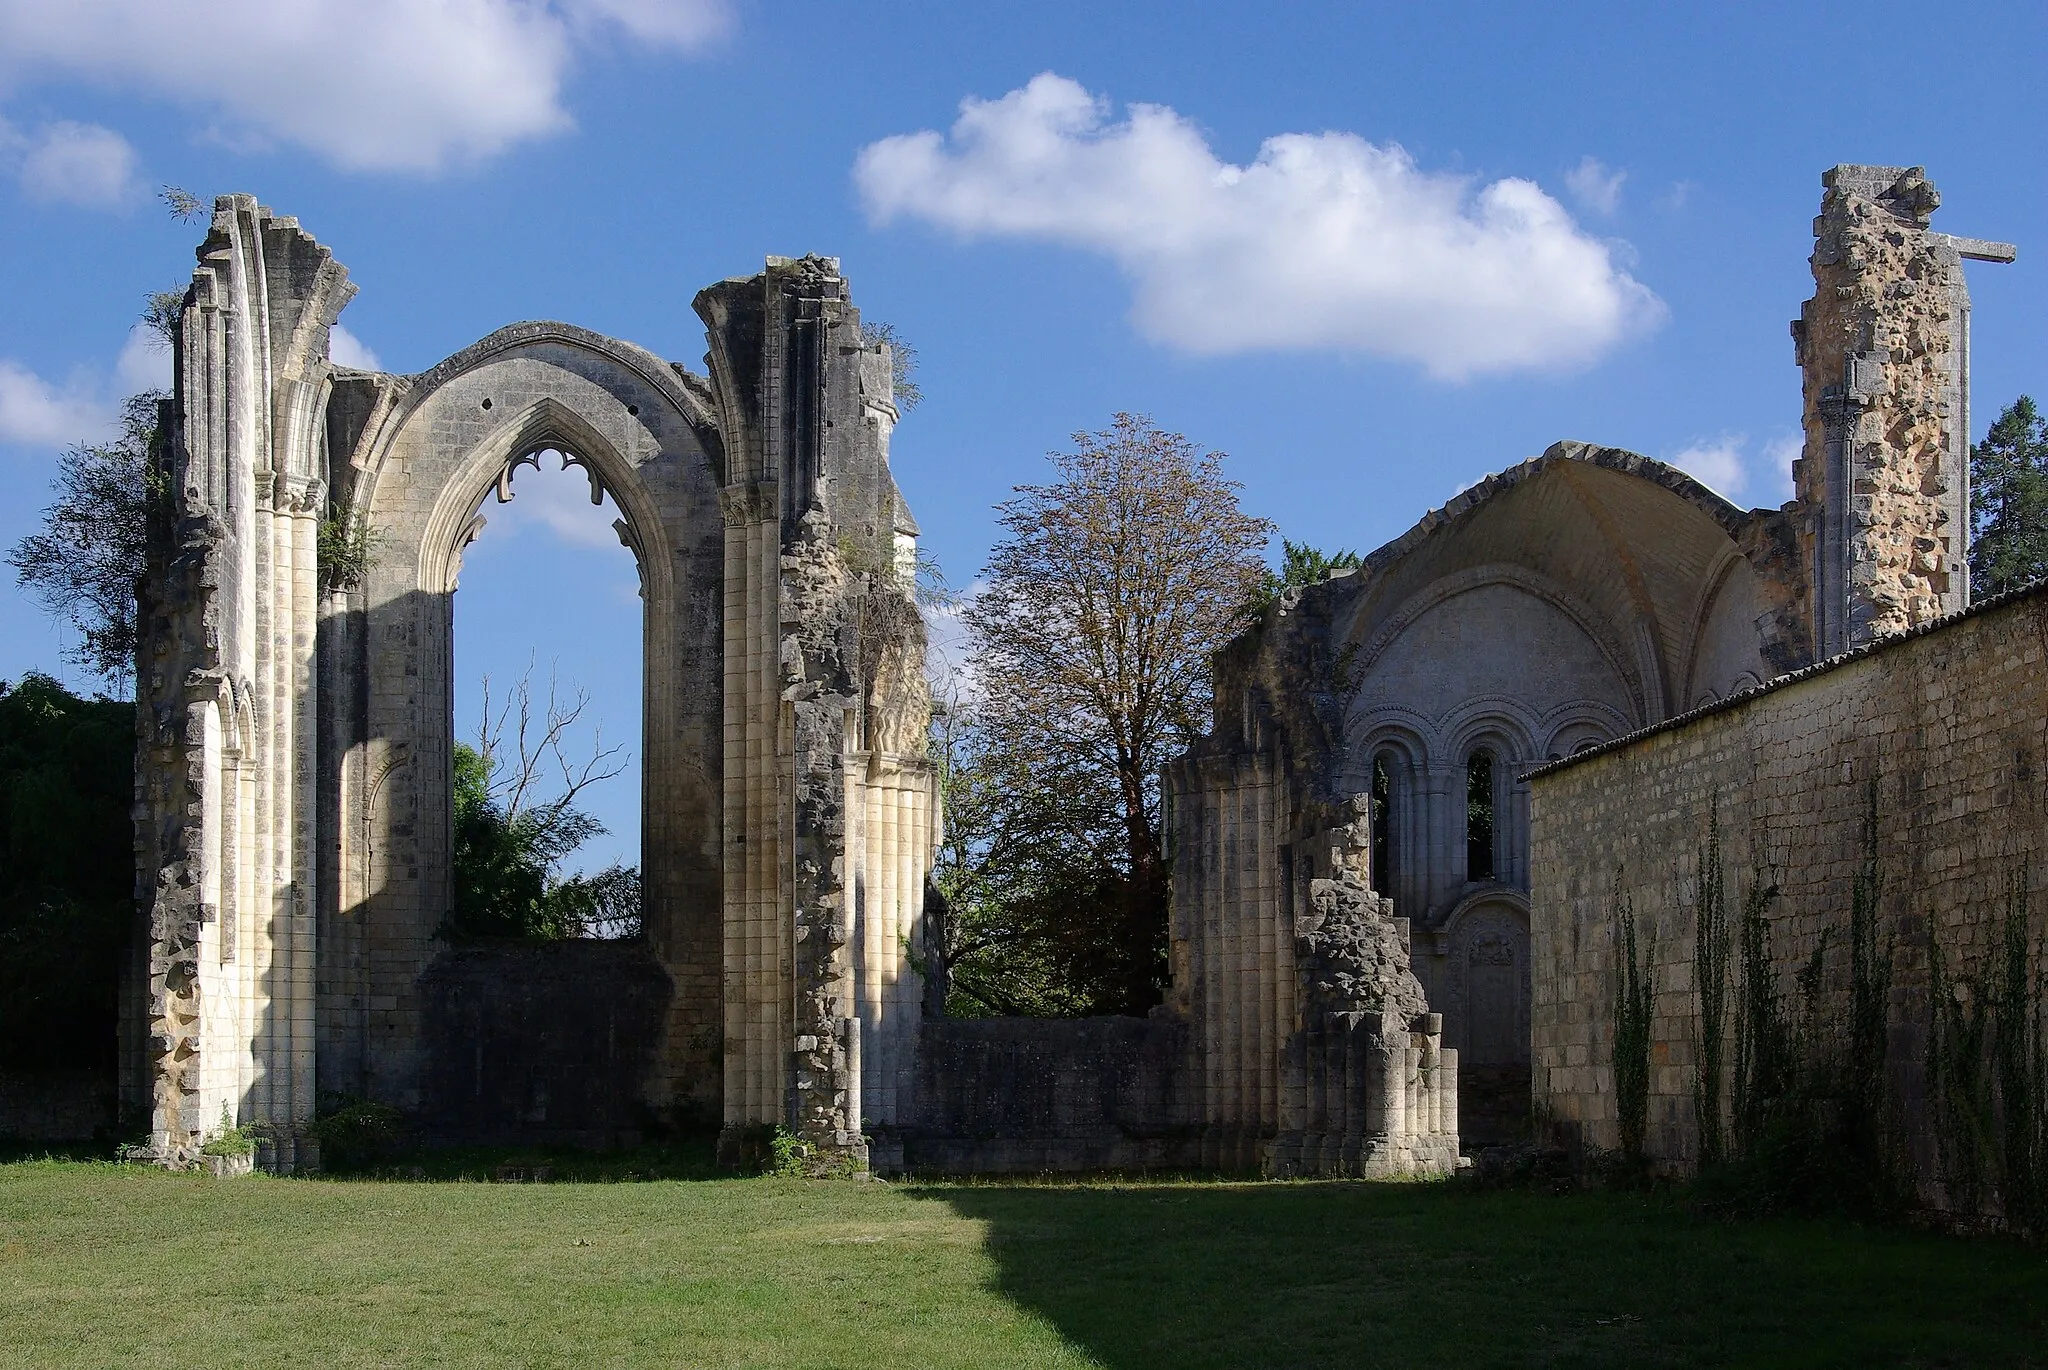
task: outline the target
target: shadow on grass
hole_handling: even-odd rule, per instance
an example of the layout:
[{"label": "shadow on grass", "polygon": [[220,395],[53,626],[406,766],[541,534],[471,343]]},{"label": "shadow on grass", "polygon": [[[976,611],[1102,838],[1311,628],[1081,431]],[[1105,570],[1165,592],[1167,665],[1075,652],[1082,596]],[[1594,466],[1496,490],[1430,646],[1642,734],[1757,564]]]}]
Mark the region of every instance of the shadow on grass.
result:
[{"label": "shadow on grass", "polygon": [[925,1185],[912,1192],[984,1223],[999,1293],[1041,1317],[1106,1367],[1363,1366],[2048,1365],[2048,1260],[2008,1242],[1974,1242],[1801,1219],[1726,1225],[1694,1218],[1671,1203],[1620,1194],[1489,1193],[1449,1184],[1278,1183],[1230,1185]]}]

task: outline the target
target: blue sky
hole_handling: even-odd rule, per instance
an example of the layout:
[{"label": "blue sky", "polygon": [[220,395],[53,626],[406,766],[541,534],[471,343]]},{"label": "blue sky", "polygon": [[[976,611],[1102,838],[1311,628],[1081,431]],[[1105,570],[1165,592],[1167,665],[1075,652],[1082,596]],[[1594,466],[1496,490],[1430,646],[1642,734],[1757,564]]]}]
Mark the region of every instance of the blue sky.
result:
[{"label": "blue sky", "polygon": [[[892,323],[919,348],[926,401],[899,430],[894,462],[933,552],[956,583],[972,580],[993,535],[990,507],[1070,433],[1131,409],[1229,454],[1247,505],[1300,541],[1368,549],[1465,484],[1570,437],[1680,460],[1743,504],[1778,504],[1799,395],[1786,326],[1811,288],[1806,262],[1821,170],[1841,160],[1925,165],[1945,196],[1937,228],[2019,243],[2018,264],[1974,266],[1977,431],[2016,393],[2048,389],[2044,141],[2048,8],[2036,4],[1404,5],[794,5],[690,0],[0,0],[0,541],[32,528],[62,443],[104,424],[112,401],[159,366],[130,336],[143,295],[185,280],[199,227],[174,222],[149,197],[158,185],[254,193],[328,243],[362,288],[342,322],[386,370],[419,371],[506,322],[551,316],[619,335],[696,366],[704,350],[691,295],[776,253],[839,255],[866,316]],[[464,675],[516,673],[530,659],[593,691],[593,714],[637,752],[637,603],[627,554],[528,472],[522,492],[469,557],[457,610]],[[62,635],[16,594],[0,602],[0,677],[61,666]],[[628,780],[595,807],[622,834],[638,826]]]}]

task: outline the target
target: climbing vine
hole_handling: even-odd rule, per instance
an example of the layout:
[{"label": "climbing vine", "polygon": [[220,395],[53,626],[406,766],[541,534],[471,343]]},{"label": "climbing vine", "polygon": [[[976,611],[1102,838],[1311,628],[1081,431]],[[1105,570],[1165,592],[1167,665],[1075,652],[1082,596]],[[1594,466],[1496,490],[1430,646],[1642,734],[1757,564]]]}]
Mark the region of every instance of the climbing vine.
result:
[{"label": "climbing vine", "polygon": [[1648,1109],[1654,994],[1649,968],[1638,964],[1637,931],[1632,900],[1623,891],[1623,872],[1617,868],[1613,898],[1618,910],[1616,995],[1612,1059],[1620,1148],[1623,1158],[1632,1168],[1642,1168]]}]

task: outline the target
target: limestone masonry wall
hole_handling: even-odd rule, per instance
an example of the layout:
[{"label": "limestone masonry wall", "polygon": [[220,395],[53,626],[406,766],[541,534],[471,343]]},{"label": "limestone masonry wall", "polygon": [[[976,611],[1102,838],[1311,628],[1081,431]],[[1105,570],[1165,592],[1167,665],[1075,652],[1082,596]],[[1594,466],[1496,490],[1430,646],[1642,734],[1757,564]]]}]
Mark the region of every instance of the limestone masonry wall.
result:
[{"label": "limestone masonry wall", "polygon": [[1784,1002],[1798,1003],[1792,977],[1826,937],[1820,1022],[1843,1022],[1848,1000],[1848,931],[1852,883],[1863,858],[1862,828],[1875,784],[1878,852],[1883,881],[1876,940],[1894,939],[1887,1069],[1923,1194],[1935,1199],[1935,1146],[1925,1111],[1930,937],[1938,939],[1948,978],[1985,981],[2005,915],[2009,873],[2022,871],[2034,911],[2028,951],[2038,976],[2048,877],[2048,670],[2048,588],[2039,587],[1893,639],[1533,774],[1531,811],[1534,1106],[1563,1135],[1607,1148],[1618,1145],[1612,1065],[1617,923],[1616,878],[1633,905],[1655,992],[1648,1150],[1655,1160],[1690,1165],[1697,1145],[1693,1098],[1699,1025],[1693,963],[1695,879],[1711,815],[1719,815],[1731,923],[1754,881],[1776,881],[1782,893],[1770,911],[1770,953]]}]

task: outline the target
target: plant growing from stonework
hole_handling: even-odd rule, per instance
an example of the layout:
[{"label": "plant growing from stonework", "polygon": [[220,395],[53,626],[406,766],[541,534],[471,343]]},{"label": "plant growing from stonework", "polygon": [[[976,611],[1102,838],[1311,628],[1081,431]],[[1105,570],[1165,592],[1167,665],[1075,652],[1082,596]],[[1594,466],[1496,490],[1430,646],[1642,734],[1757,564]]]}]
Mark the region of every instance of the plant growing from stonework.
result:
[{"label": "plant growing from stonework", "polygon": [[2042,1018],[2029,935],[2028,898],[2024,870],[2011,877],[1999,945],[2001,980],[1992,1041],[2000,1106],[2001,1196],[2008,1224],[2036,1235],[2048,1230],[2048,1049],[2044,1049]]},{"label": "plant growing from stonework", "polygon": [[1624,892],[1622,871],[1617,868],[1613,899],[1618,910],[1616,982],[1612,1062],[1620,1152],[1633,1169],[1643,1166],[1648,1110],[1655,989],[1649,967],[1638,963],[1637,928],[1632,900]]},{"label": "plant growing from stonework", "polygon": [[359,586],[377,559],[381,531],[370,526],[366,512],[342,507],[322,516],[317,529],[317,563],[320,588],[325,593],[353,590]]},{"label": "plant growing from stonework", "polygon": [[259,1134],[255,1127],[240,1128],[235,1125],[228,1109],[224,1103],[218,1127],[202,1143],[200,1150],[203,1155],[238,1158],[254,1155]]},{"label": "plant growing from stonework", "polygon": [[2009,873],[1988,976],[1979,978],[1951,971],[1935,927],[1929,938],[1930,1015],[1926,1067],[1930,1119],[1949,1209],[1965,1220],[1981,1213],[1994,1193],[2009,1227],[2038,1237],[2048,1229],[2048,1052],[2030,929],[2027,872],[2024,866]]},{"label": "plant growing from stonework", "polygon": [[1248,606],[1248,616],[1255,617],[1261,615],[1290,591],[1305,588],[1328,579],[1332,571],[1356,568],[1363,564],[1359,554],[1350,550],[1326,552],[1311,545],[1282,539],[1282,567],[1277,571],[1265,569]]},{"label": "plant growing from stonework", "polygon": [[1770,947],[1769,911],[1779,896],[1779,885],[1758,878],[1745,893],[1736,936],[1740,972],[1735,1033],[1735,1059],[1731,1087],[1732,1140],[1737,1154],[1753,1154],[1762,1144],[1776,1108],[1790,1092],[1795,1066],[1794,1030],[1782,1007]]},{"label": "plant growing from stonework", "polygon": [[1020,845],[1056,851],[1064,858],[1055,867],[1039,863],[1005,900],[1007,913],[1026,915],[1032,900],[1044,909],[1023,919],[1041,930],[1063,918],[1100,930],[1094,956],[1115,969],[1088,993],[1095,1012],[1144,1012],[1165,983],[1167,873],[1158,778],[1164,765],[1205,729],[1210,711],[1209,655],[1245,626],[1247,607],[1266,573],[1261,553],[1273,527],[1238,508],[1238,485],[1223,474],[1223,457],[1134,414],[1117,414],[1108,430],[1075,434],[1073,450],[1050,454],[1054,477],[1046,484],[1021,486],[997,510],[1004,533],[985,566],[980,592],[962,608],[977,694],[974,771],[1004,826],[1035,834]]},{"label": "plant growing from stonework", "polygon": [[921,403],[924,395],[915,378],[918,367],[918,350],[908,343],[892,323],[864,324],[861,331],[863,341],[869,348],[881,343],[891,349],[892,398],[900,414],[906,415]]},{"label": "plant growing from stonework", "polygon": [[1889,934],[1880,938],[1879,925],[1885,878],[1880,858],[1878,783],[1869,780],[1861,832],[1861,858],[1852,883],[1850,926],[1850,998],[1847,1048],[1839,1086],[1846,1159],[1855,1173],[1868,1178],[1873,1203],[1895,1199],[1900,1176],[1896,1120],[1892,1112],[1889,1068],[1889,1018],[1895,944]]},{"label": "plant growing from stonework", "polygon": [[1727,919],[1725,881],[1718,812],[1710,813],[1707,842],[1699,852],[1696,876],[1694,968],[1698,1010],[1697,1070],[1694,1093],[1700,1164],[1704,1167],[1719,1163],[1725,1152],[1722,1101],[1729,987],[1730,932]]}]

